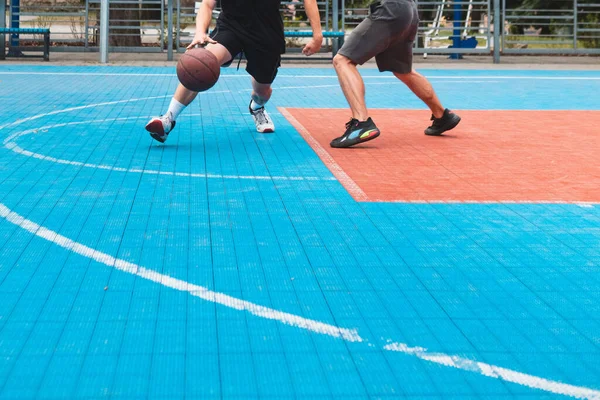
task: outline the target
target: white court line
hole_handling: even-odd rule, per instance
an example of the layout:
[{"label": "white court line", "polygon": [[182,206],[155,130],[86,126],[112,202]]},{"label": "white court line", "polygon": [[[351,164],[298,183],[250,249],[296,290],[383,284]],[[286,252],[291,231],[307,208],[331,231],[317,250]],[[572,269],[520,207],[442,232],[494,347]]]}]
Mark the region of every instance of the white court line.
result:
[{"label": "white court line", "polygon": [[[492,79],[515,80],[585,80],[591,80],[593,81],[600,80],[600,77],[580,77],[558,76],[535,76],[501,75],[497,76],[491,75],[445,75],[435,76],[425,75],[429,79],[461,79],[465,80],[476,79]],[[139,73],[105,73],[61,72],[27,72],[5,71],[0,71],[0,75],[54,75],[61,76],[65,75],[80,76],[138,76],[142,77],[155,76],[175,77],[177,74],[156,74],[151,73],[147,74]],[[278,74],[278,78],[294,78],[301,79],[308,78],[331,79],[337,79],[337,75],[294,75]],[[371,79],[398,79],[393,76],[385,75],[363,75],[363,78]],[[247,74],[237,75],[223,74],[219,77],[232,78],[248,78]]]},{"label": "white court line", "polygon": [[[298,89],[328,88],[332,87],[337,88],[341,86],[338,84],[328,84],[326,85],[315,85],[293,86],[288,86],[278,87],[274,86],[271,88],[275,91],[277,90]],[[461,80],[449,80],[444,79],[436,82],[437,83],[499,83],[499,81],[489,80],[467,80],[469,81]],[[375,85],[390,85],[390,82],[366,82],[365,84],[370,86]],[[239,93],[244,92],[249,92],[254,90],[250,88],[248,89],[243,89],[238,91]],[[398,79],[394,79],[399,83],[401,83]]]},{"label": "white court line", "polygon": [[[240,299],[171,277],[99,251],[72,240],[21,216],[0,203],[0,217],[13,224],[31,233],[60,247],[118,270],[179,291],[186,292],[193,296],[233,309],[247,312],[258,317],[281,322],[281,323],[336,338],[341,338],[349,342],[364,342],[356,329],[343,328],[273,309]],[[452,355],[428,351],[421,347],[411,347],[403,343],[391,343],[382,348],[386,350],[404,353],[432,363],[454,368],[548,392],[583,399],[600,400],[600,391],[558,382],[513,370]]]},{"label": "white court line", "polygon": [[248,312],[254,315],[318,333],[341,338],[351,342],[361,342],[362,339],[355,330],[340,328],[327,324],[276,310],[220,293],[212,291],[204,287],[189,283],[114,257],[74,241],[53,231],[43,227],[13,212],[0,202],[0,216],[9,222],[39,237],[75,253],[116,269],[176,290],[187,292],[193,296],[234,309]]},{"label": "white court line", "polygon": [[317,154],[332,173],[337,179],[346,189],[356,201],[366,201],[369,199],[367,195],[339,165],[333,158],[295,117],[284,107],[278,107],[278,109],[283,116],[288,120]]},{"label": "white court line", "polygon": [[387,350],[413,355],[421,359],[443,365],[449,367],[480,374],[489,377],[553,393],[572,397],[580,399],[600,399],[600,391],[558,382],[493,365],[468,359],[458,356],[439,353],[429,353],[426,349],[417,347],[411,348],[402,343],[393,343],[383,347]]},{"label": "white court line", "polygon": [[[116,101],[106,102],[68,108],[37,115],[30,117],[22,119],[0,126],[0,130],[1,130],[7,127],[14,126],[21,124],[25,122],[42,118],[47,116],[59,114],[84,109],[92,108],[109,105],[147,100],[158,99],[172,97],[172,94],[168,95],[150,97],[129,99]],[[216,91],[210,93],[230,93],[229,89],[224,91]]]},{"label": "white court line", "polygon": [[[15,142],[18,138],[27,135],[54,128],[77,125],[81,125],[101,123],[106,123],[106,119],[94,120],[72,122],[50,125],[15,133],[7,137],[3,142],[4,147],[16,153],[24,156],[42,160],[59,164],[111,171],[129,173],[137,173],[153,175],[158,175],[199,178],[212,179],[230,179],[253,180],[280,181],[336,181],[334,177],[294,176],[247,175],[230,175],[165,171],[134,168],[125,168],[101,164],[87,163],[57,158],[29,151],[22,148]],[[122,121],[134,119],[148,118],[144,116],[137,116],[112,119],[109,121]],[[191,114],[187,116],[201,115],[199,114]]]},{"label": "white court line", "polygon": [[[557,112],[562,113],[566,112],[573,113],[580,113],[599,112],[600,110],[591,108],[587,109],[528,109],[522,108],[504,109],[496,108],[492,109],[474,108],[462,108],[454,110],[472,112],[517,112],[521,113],[540,112],[544,113],[553,112]],[[380,107],[370,108],[370,110],[403,112],[401,111],[423,111],[430,114],[430,112],[427,108],[421,107],[404,107],[400,108]],[[324,112],[328,110],[348,110],[348,108],[336,107],[288,106],[287,108],[312,110],[317,109]]]},{"label": "white court line", "polygon": [[[428,80],[432,81],[436,81],[436,83],[499,83],[499,81],[490,79],[482,80],[460,79],[441,78],[433,77],[427,77]],[[381,85],[386,84],[390,84],[388,83],[377,83]],[[376,84],[374,83],[369,83],[372,84]]]},{"label": "white court line", "polygon": [[588,202],[584,203],[576,203],[579,207],[584,208],[593,208],[594,206],[594,204],[600,204],[600,203],[593,203]]},{"label": "white court line", "polygon": [[116,104],[146,100],[163,98],[170,97],[170,95],[166,95],[162,96],[158,96],[142,98],[137,98],[125,100],[114,101],[101,103],[97,103],[84,106],[80,106],[63,109],[41,114],[26,118],[22,119],[0,126],[0,130],[1,130],[7,127],[19,125],[23,123],[28,121],[35,120],[48,116],[84,109],[91,108],[108,105],[112,105]]},{"label": "white court line", "polygon": [[[63,76],[126,76],[153,77],[174,77],[177,75],[173,73],[114,73],[102,73],[92,72],[88,73],[84,72],[28,72],[6,71],[0,71],[0,75],[22,75]],[[243,77],[248,78],[248,75],[228,75],[222,74],[221,77]]]},{"label": "white court line", "polygon": [[[193,174],[189,173],[134,169],[129,169],[64,160],[46,156],[25,150],[11,141],[22,135],[53,127],[82,124],[84,122],[71,122],[69,123],[52,125],[14,134],[4,140],[5,147],[22,155],[59,163],[122,172],[142,173],[162,175],[203,178],[240,179],[277,180],[289,181],[300,180],[335,180],[335,178],[301,177],[290,177],[244,176],[209,174]],[[348,184],[347,188],[352,188],[356,201],[370,201],[366,195],[350,177],[346,174],[320,145],[284,107],[282,114],[289,116],[288,120],[297,122],[296,128],[306,141],[314,144],[313,149],[330,162],[329,166],[336,169],[334,175],[340,182]],[[0,126],[0,130],[9,127],[13,127],[28,121],[39,119],[44,117],[78,110],[122,103],[164,98],[171,96],[171,95],[157,96],[91,104],[53,111],[48,113],[40,114]],[[210,93],[230,93],[230,89],[224,91],[204,92],[199,94]],[[427,201],[431,203],[452,203],[452,201]],[[326,87],[339,85],[322,85]],[[563,204],[568,204],[568,202],[556,202]],[[130,118],[119,118],[118,121]],[[130,117],[132,119],[142,117]]]},{"label": "white court line", "polygon": [[[600,205],[600,202],[576,201],[545,200],[384,200],[388,203],[396,203],[427,204],[573,204],[583,208],[592,208],[596,205]],[[374,202],[378,202],[382,200],[371,200]]]}]

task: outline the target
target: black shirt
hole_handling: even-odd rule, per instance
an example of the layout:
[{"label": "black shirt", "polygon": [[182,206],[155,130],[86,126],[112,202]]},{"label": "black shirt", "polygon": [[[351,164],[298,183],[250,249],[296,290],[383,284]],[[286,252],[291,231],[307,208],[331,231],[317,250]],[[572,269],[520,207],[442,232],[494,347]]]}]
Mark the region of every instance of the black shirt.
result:
[{"label": "black shirt", "polygon": [[280,10],[280,0],[221,0],[222,13],[220,15],[219,20],[240,35],[240,39],[246,44],[260,50],[285,52],[284,28]]}]

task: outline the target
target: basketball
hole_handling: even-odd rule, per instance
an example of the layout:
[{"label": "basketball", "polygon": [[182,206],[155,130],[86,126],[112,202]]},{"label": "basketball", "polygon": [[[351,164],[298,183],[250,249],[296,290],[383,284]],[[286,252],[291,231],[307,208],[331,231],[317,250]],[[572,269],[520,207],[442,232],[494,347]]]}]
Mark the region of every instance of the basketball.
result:
[{"label": "basketball", "polygon": [[177,75],[179,80],[183,86],[192,91],[199,92],[205,91],[214,86],[218,79],[220,74],[220,66],[216,57],[209,51],[204,48],[194,48],[184,53],[177,64]]}]

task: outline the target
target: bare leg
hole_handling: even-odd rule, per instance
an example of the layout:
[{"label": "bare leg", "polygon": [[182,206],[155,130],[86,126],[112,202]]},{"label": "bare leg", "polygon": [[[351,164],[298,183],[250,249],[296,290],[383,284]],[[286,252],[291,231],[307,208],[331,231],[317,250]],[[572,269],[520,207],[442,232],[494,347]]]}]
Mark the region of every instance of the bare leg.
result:
[{"label": "bare leg", "polygon": [[251,79],[253,91],[251,95],[252,100],[259,106],[264,106],[268,101],[272,95],[272,91],[271,84],[262,84],[258,82],[252,77]]},{"label": "bare leg", "polygon": [[344,95],[351,109],[353,118],[357,119],[359,121],[366,121],[368,118],[368,114],[365,99],[365,86],[362,78],[357,68],[356,64],[346,57],[338,53],[333,60],[333,64],[337,74]]},{"label": "bare leg", "polygon": [[[173,98],[185,106],[188,106],[196,97],[198,93],[185,88],[182,84],[179,84],[176,90]],[[208,44],[205,48],[214,54],[219,62],[219,65],[222,65],[232,59],[232,56],[226,48],[222,45],[217,43],[218,44]]]},{"label": "bare leg", "polygon": [[251,114],[255,123],[257,131],[261,133],[270,133],[275,131],[275,127],[267,112],[264,108],[264,106],[268,101],[272,94],[271,84],[264,84],[257,82],[252,76],[252,86],[253,90],[251,96],[252,100],[250,103]]},{"label": "bare leg", "polygon": [[[179,84],[172,99],[171,100],[167,111],[160,117],[153,117],[146,125],[146,129],[154,139],[162,143],[165,142],[169,133],[175,126],[177,117],[196,97],[199,93],[187,89],[181,84]],[[232,58],[228,50],[221,44],[208,44],[206,48],[215,55],[221,66]]]},{"label": "bare leg", "polygon": [[445,110],[437,96],[431,84],[425,77],[414,70],[409,73],[404,74],[394,73],[394,75],[400,80],[419,98],[429,107],[435,118],[441,118],[443,115]]}]

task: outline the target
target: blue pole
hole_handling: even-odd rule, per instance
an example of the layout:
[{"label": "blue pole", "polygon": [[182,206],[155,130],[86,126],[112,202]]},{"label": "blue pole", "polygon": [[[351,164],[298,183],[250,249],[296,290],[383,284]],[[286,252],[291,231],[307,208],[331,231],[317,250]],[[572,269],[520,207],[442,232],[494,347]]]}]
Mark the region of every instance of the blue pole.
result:
[{"label": "blue pole", "polygon": [[[20,28],[20,0],[10,0],[10,13],[11,17],[10,26],[12,28]],[[22,56],[22,52],[16,49],[19,45],[19,34],[11,34],[10,38],[8,54],[12,56]],[[0,0],[1,2],[6,0]]]},{"label": "blue pole", "polygon": [[[6,16],[6,5],[5,0],[0,0],[0,28],[5,28]],[[6,55],[5,52],[5,36],[4,34],[0,34],[0,60],[4,60]]]},{"label": "blue pole", "polygon": [[[460,24],[461,16],[462,0],[454,0],[454,11],[453,24],[454,28],[453,33],[453,48],[461,48],[461,39],[460,35],[461,27],[461,22]],[[459,53],[454,53],[450,55],[450,59],[462,59],[462,55]]]},{"label": "blue pole", "polygon": [[[20,0],[11,0],[11,28],[20,28]],[[11,34],[11,41],[10,45],[16,47],[19,45],[19,34]]]}]

